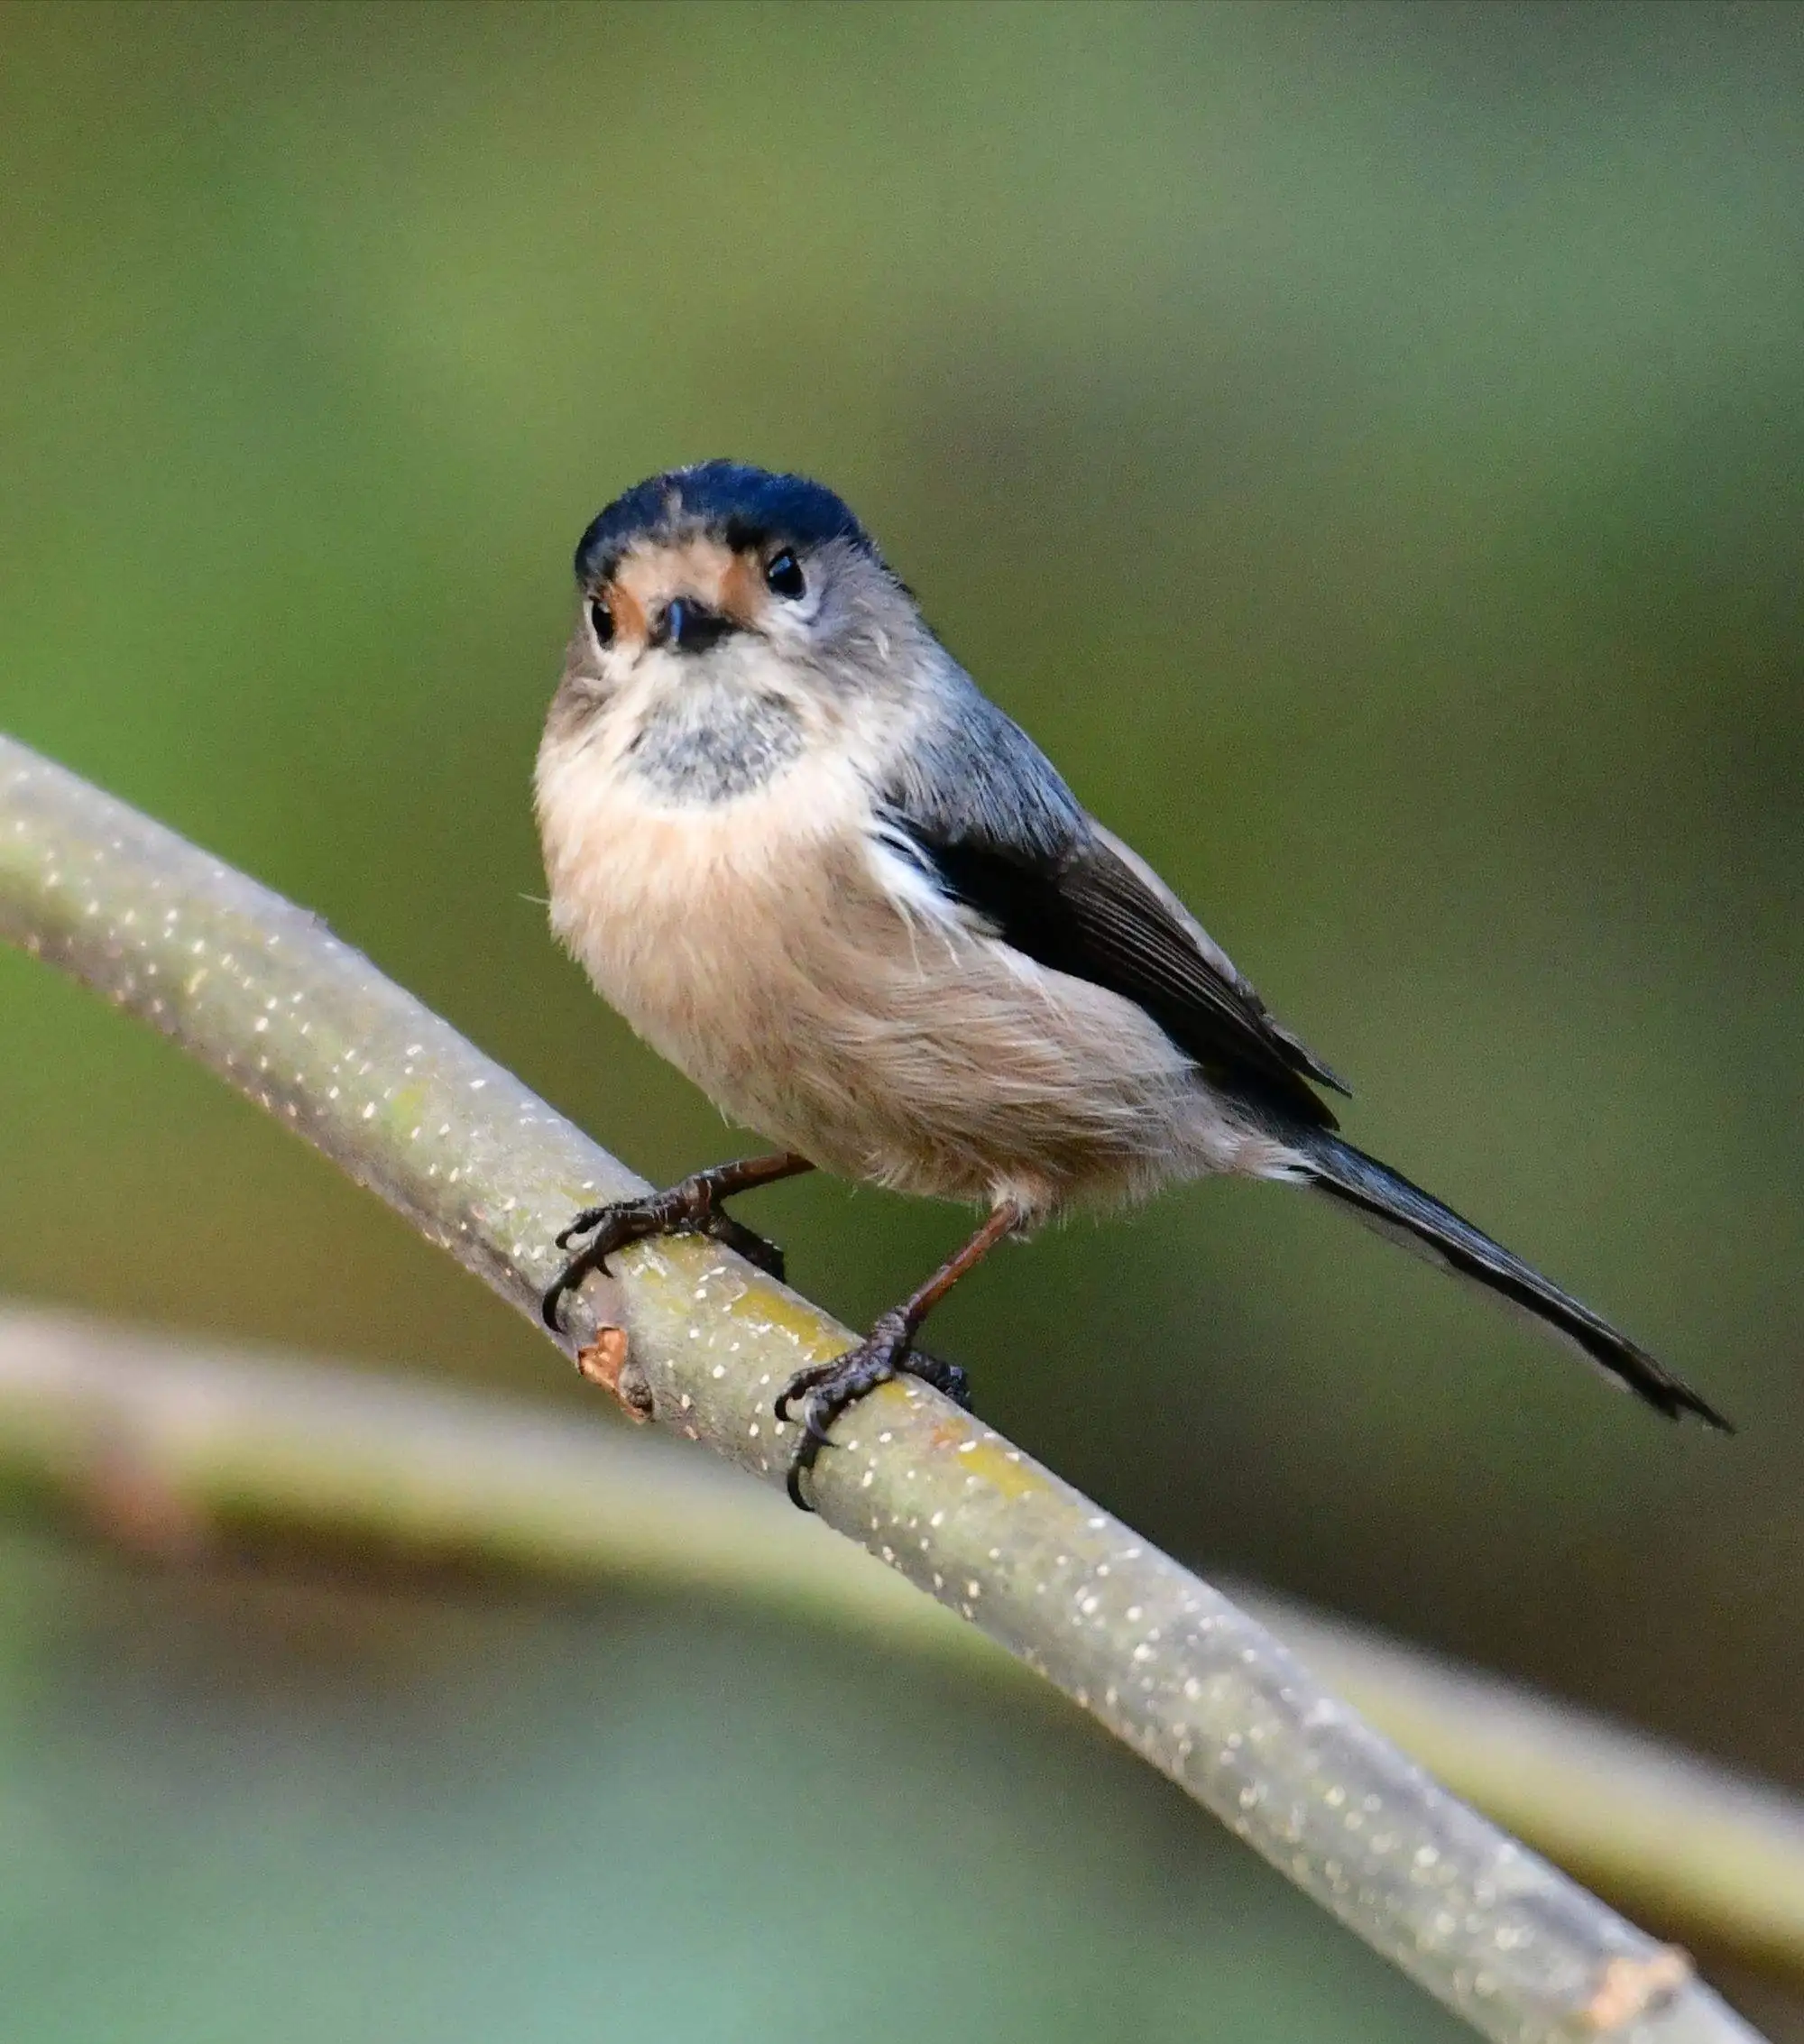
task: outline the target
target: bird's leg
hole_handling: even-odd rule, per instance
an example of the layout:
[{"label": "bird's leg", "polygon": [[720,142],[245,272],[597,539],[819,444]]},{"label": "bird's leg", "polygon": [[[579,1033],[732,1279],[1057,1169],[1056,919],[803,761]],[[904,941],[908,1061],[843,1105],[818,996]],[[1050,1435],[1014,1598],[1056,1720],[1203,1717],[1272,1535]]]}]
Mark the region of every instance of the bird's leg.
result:
[{"label": "bird's leg", "polygon": [[553,1333],[561,1332],[559,1311],[563,1298],[615,1252],[639,1240],[662,1234],[703,1233],[723,1244],[780,1282],[785,1275],[783,1251],[726,1213],[720,1202],[735,1194],[814,1169],[809,1160],[790,1152],[738,1161],[699,1171],[663,1192],[582,1210],[556,1238],[557,1248],[566,1248],[577,1235],[591,1234],[545,1293],[541,1306],[543,1319]]},{"label": "bird's leg", "polygon": [[813,1509],[803,1494],[800,1481],[828,1441],[828,1429],[843,1411],[898,1373],[919,1376],[969,1410],[970,1395],[965,1373],[958,1367],[910,1349],[913,1337],[927,1316],[956,1282],[978,1264],[997,1243],[1023,1226],[1024,1213],[1012,1202],[999,1203],[976,1234],[902,1305],[881,1316],[864,1340],[827,1363],[796,1372],[775,1404],[778,1418],[787,1421],[790,1404],[807,1395],[801,1414],[801,1432],[787,1471],[787,1487],[792,1502],[805,1512]]}]

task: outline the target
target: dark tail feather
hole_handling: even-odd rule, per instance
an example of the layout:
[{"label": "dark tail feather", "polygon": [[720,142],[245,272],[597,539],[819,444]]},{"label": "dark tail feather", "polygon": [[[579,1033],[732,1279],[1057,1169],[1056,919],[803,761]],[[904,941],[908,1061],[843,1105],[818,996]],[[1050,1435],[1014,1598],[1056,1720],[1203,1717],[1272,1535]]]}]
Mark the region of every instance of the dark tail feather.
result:
[{"label": "dark tail feather", "polygon": [[1671,1418],[1689,1411],[1720,1431],[1734,1432],[1726,1419],[1651,1356],[1594,1312],[1444,1205],[1396,1173],[1325,1131],[1311,1130],[1292,1138],[1311,1173],[1312,1185],[1375,1229],[1494,1293],[1569,1340],[1613,1379]]}]

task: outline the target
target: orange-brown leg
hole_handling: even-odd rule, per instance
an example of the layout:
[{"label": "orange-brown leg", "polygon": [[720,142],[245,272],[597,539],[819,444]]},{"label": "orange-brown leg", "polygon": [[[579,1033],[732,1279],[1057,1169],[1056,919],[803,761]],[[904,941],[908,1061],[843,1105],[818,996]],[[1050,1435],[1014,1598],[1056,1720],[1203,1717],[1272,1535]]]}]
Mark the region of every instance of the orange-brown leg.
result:
[{"label": "orange-brown leg", "polygon": [[830,1362],[796,1372],[776,1403],[777,1416],[787,1421],[791,1402],[807,1394],[801,1417],[801,1432],[788,1469],[787,1487],[792,1502],[805,1511],[812,1510],[801,1488],[801,1477],[814,1466],[821,1448],[830,1444],[827,1431],[843,1411],[898,1373],[919,1376],[968,1408],[970,1400],[965,1373],[959,1367],[910,1349],[915,1333],[943,1296],[1003,1238],[1019,1229],[1026,1216],[1010,1202],[998,1205],[976,1234],[902,1305],[881,1316],[865,1340]]},{"label": "orange-brown leg", "polygon": [[561,1332],[559,1312],[563,1297],[616,1251],[655,1234],[706,1233],[781,1282],[785,1268],[782,1250],[726,1213],[720,1203],[726,1198],[815,1168],[809,1160],[791,1152],[730,1163],[698,1172],[663,1192],[583,1210],[556,1238],[557,1248],[566,1248],[575,1236],[595,1230],[589,1241],[577,1250],[545,1294],[540,1309],[547,1326],[555,1333]]}]

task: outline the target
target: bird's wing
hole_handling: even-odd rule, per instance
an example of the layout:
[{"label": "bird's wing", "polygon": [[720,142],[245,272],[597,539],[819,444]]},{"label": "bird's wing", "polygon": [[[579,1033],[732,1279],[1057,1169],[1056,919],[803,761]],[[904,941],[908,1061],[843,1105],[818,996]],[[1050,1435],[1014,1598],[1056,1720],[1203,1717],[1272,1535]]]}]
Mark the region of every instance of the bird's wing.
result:
[{"label": "bird's wing", "polygon": [[946,894],[982,919],[1000,940],[1042,966],[1099,985],[1137,1004],[1212,1080],[1263,1096],[1312,1124],[1333,1128],[1335,1119],[1307,1082],[1348,1091],[1341,1081],[1271,1015],[1252,986],[1146,862],[1085,814],[1026,734],[993,710],[994,723],[953,774],[935,772],[926,785],[912,777],[881,792],[885,826]]}]

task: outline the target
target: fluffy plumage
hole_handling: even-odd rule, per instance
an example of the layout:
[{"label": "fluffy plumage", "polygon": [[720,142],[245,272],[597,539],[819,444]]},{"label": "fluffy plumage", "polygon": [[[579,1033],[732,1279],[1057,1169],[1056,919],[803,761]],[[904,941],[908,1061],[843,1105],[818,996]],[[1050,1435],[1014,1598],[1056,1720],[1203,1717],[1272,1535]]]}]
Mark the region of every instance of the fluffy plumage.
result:
[{"label": "fluffy plumage", "polygon": [[732,1115],[824,1168],[918,1193],[1009,1208],[1027,1225],[1075,1203],[1141,1196],[1177,1178],[1220,1172],[1308,1183],[1538,1316],[1662,1411],[1717,1415],[1639,1348],[1426,1194],[1340,1141],[1317,1085],[1342,1089],[1145,862],[1090,817],[1045,757],[953,661],[842,501],[806,480],[715,462],[641,483],[594,521],[576,553],[584,604],[538,757],[537,798],[556,932],[636,1030]]}]

